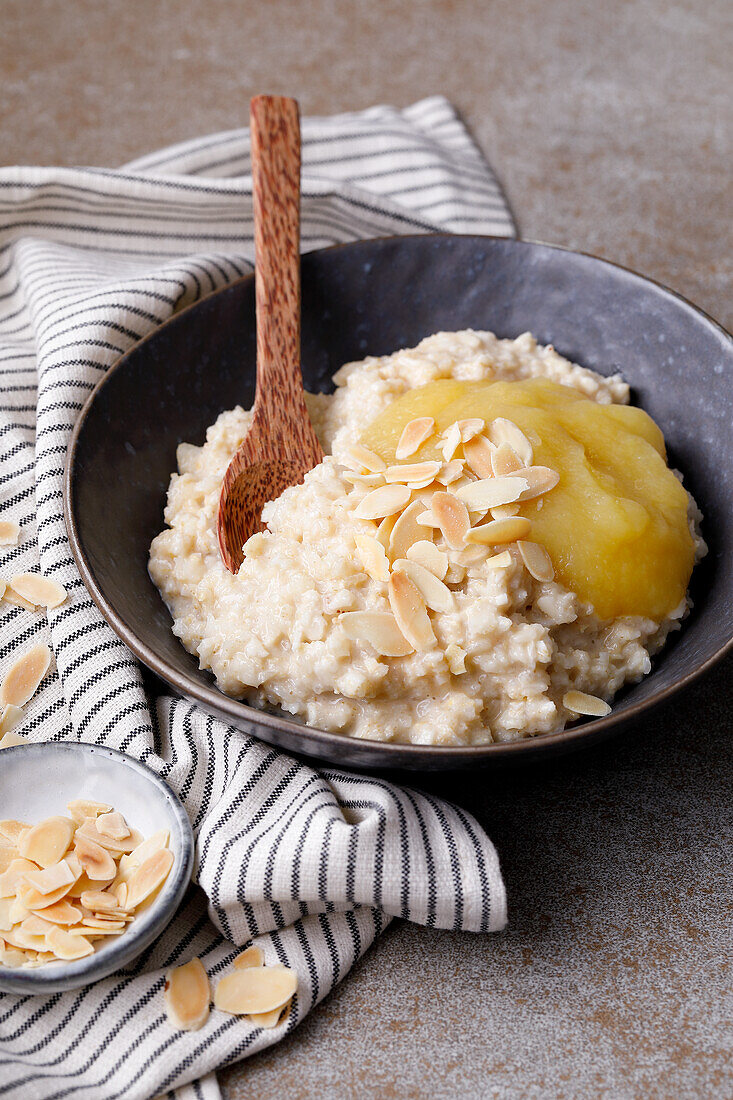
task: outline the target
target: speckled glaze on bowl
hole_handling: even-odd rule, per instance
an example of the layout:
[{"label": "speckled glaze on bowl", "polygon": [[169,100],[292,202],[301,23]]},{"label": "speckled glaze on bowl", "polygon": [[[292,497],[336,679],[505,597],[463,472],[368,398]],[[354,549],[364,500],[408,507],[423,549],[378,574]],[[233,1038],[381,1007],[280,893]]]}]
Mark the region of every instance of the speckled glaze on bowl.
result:
[{"label": "speckled glaze on bowl", "polygon": [[203,443],[206,429],[223,409],[252,402],[255,376],[254,284],[250,276],[182,311],[129,351],[102,379],[79,417],[67,460],[65,512],[75,558],[93,600],[133,652],[175,690],[243,731],[294,752],[353,768],[439,770],[527,760],[593,743],[630,722],[638,722],[648,708],[688,683],[719,658],[733,640],[733,465],[729,462],[732,412],[733,339],[710,318],[671,291],[607,261],[543,244],[476,236],[428,235],[363,241],[314,252],[302,257],[302,367],[308,389],[329,391],[333,372],[344,362],[413,346],[432,332],[472,327],[512,338],[528,330],[568,358],[605,375],[620,370],[632,387],[633,397],[663,428],[672,465],[679,467],[705,514],[703,531],[711,551],[693,577],[694,612],[660,655],[650,675],[618,697],[611,715],[521,742],[469,747],[395,745],[351,739],[309,727],[279,711],[260,711],[223,695],[172,634],[170,616],[147,572],[148,547],[162,525],[165,496],[179,441]]},{"label": "speckled glaze on bowl", "polygon": [[194,843],[191,826],[184,808],[169,786],[145,765],[110,748],[75,742],[46,742],[13,747],[0,751],[0,816],[33,823],[55,814],[65,815],[67,803],[78,796],[108,802],[121,811],[130,824],[147,837],[166,827],[175,861],[156,901],[119,935],[99,944],[93,954],[77,960],[52,963],[31,969],[0,967],[0,990],[26,995],[62,992],[92,984],[133,961],[169,925],[188,886],[193,869]]}]

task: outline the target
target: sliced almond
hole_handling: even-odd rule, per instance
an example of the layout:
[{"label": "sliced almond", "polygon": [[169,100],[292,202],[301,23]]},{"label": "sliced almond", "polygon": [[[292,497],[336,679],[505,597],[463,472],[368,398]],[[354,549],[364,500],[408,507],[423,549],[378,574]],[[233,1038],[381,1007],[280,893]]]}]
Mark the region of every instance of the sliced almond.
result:
[{"label": "sliced almond", "polygon": [[355,486],[360,485],[367,487],[374,487],[385,484],[384,474],[378,473],[360,473],[348,471],[343,473],[343,479],[350,484]]},{"label": "sliced almond", "polygon": [[91,914],[84,916],[80,925],[74,927],[75,932],[81,929],[92,929],[95,931],[118,931],[124,928],[125,924],[125,920],[111,918],[105,915],[98,917]]},{"label": "sliced almond", "polygon": [[94,818],[102,814],[109,813],[112,811],[112,807],[105,803],[80,798],[74,800],[67,804],[67,809],[71,818],[75,821],[77,825],[83,825],[88,818]]},{"label": "sliced almond", "polygon": [[357,442],[347,445],[344,450],[344,456],[356,471],[365,471],[369,473],[382,473],[386,468],[386,464],[379,455]]},{"label": "sliced almond", "polygon": [[128,838],[120,839],[111,837],[100,832],[95,819],[88,818],[83,825],[77,827],[76,835],[86,837],[112,853],[116,856],[122,853],[128,854],[141,844],[143,839],[140,833],[134,829],[130,829]]},{"label": "sliced almond", "polygon": [[433,417],[423,417],[413,419],[406,424],[400,436],[395,453],[395,457],[399,461],[409,457],[417,451],[422,445],[434,433],[435,422]]},{"label": "sliced almond", "polygon": [[75,935],[57,925],[46,935],[46,943],[48,947],[59,959],[70,960],[87,956],[93,953],[94,949],[88,939],[84,936],[79,934]]},{"label": "sliced almond", "polygon": [[460,432],[461,438],[461,442],[465,444],[484,431],[485,425],[485,421],[480,418],[470,418],[460,420],[456,422]]},{"label": "sliced almond", "polygon": [[185,1031],[197,1030],[205,1023],[209,1015],[211,997],[208,976],[200,958],[193,958],[188,963],[167,971],[164,992],[164,998],[167,1016],[172,1026]]},{"label": "sliced almond", "polygon": [[399,516],[397,513],[393,515],[386,517],[379,523],[375,533],[375,537],[386,550],[388,550],[391,533]]},{"label": "sliced almond", "polygon": [[342,614],[339,621],[348,637],[353,641],[369,643],[380,655],[392,657],[406,656],[414,649],[404,636],[391,612],[356,611]]},{"label": "sliced almond", "polygon": [[424,512],[425,506],[422,501],[416,500],[409,504],[397,519],[393,527],[389,540],[389,554],[391,559],[405,557],[410,546],[415,542],[425,538],[425,531],[418,521],[419,516]]},{"label": "sliced almond", "polygon": [[24,966],[27,962],[27,956],[23,950],[19,948],[5,946],[7,947],[0,949],[0,963],[6,967],[19,967]]},{"label": "sliced almond", "polygon": [[59,862],[48,866],[41,870],[30,871],[25,874],[25,881],[41,895],[49,895],[61,887],[73,885],[76,878],[68,864],[63,859]]},{"label": "sliced almond", "polygon": [[122,814],[118,811],[111,811],[99,815],[96,819],[96,825],[97,831],[105,837],[117,840],[123,840],[131,837],[131,831],[126,822]]},{"label": "sliced almond", "polygon": [[357,518],[377,520],[401,511],[408,504],[410,497],[410,490],[406,485],[398,484],[392,484],[383,486],[373,490],[365,496],[355,510],[354,514]]},{"label": "sliced almond", "polygon": [[54,890],[46,894],[42,894],[32,887],[26,884],[23,884],[18,887],[18,895],[25,907],[29,910],[41,910],[62,900],[68,895],[71,888],[68,884],[61,886]]},{"label": "sliced almond", "polygon": [[520,540],[517,544],[521,556],[530,575],[538,581],[545,582],[551,581],[554,577],[554,567],[550,556],[544,547],[534,542],[529,542]]},{"label": "sliced almond", "polygon": [[67,817],[53,816],[37,824],[24,833],[17,846],[22,856],[45,868],[60,861],[69,847],[74,835],[74,822]]},{"label": "sliced almond", "polygon": [[65,900],[61,900],[38,911],[38,915],[45,921],[62,925],[74,925],[82,919],[82,911]]},{"label": "sliced almond", "polygon": [[252,945],[239,954],[233,961],[233,966],[238,969],[253,967],[260,967],[264,966],[264,953],[258,946]]},{"label": "sliced almond", "polygon": [[15,922],[11,915],[11,909],[15,898],[8,897],[4,897],[0,899],[0,932],[5,931],[11,931]]},{"label": "sliced almond", "polygon": [[14,521],[10,520],[0,520],[0,546],[17,545],[19,541],[21,530],[20,525]]},{"label": "sliced almond", "polygon": [[165,881],[174,862],[173,853],[168,849],[160,849],[141,864],[133,873],[128,882],[127,908],[134,909]]},{"label": "sliced almond", "polygon": [[437,548],[433,542],[422,539],[413,543],[407,550],[406,554],[407,558],[433,573],[440,580],[444,580],[448,567],[448,558],[446,554]]},{"label": "sliced almond", "polygon": [[450,643],[446,648],[444,654],[449,666],[450,670],[453,675],[460,675],[466,673],[465,661],[468,654],[460,646],[455,643]]},{"label": "sliced almond", "polygon": [[459,548],[464,545],[467,533],[470,527],[470,521],[466,505],[459,497],[447,492],[437,492],[432,496],[431,511],[437,520],[441,531],[448,545],[453,548]]},{"label": "sliced almond", "polygon": [[428,484],[433,481],[441,469],[441,463],[437,461],[424,461],[426,462],[390,466],[385,472],[384,476],[387,483],[415,483],[424,482]]},{"label": "sliced almond", "polygon": [[443,582],[436,577],[434,573],[411,559],[403,558],[395,560],[393,567],[394,572],[402,572],[412,581],[428,607],[437,612],[448,612],[454,609],[454,596]]},{"label": "sliced almond", "polygon": [[118,882],[114,892],[117,903],[121,910],[127,908],[127,882]]},{"label": "sliced almond", "polygon": [[559,483],[559,474],[551,468],[542,466],[532,466],[506,476],[526,481],[527,486],[517,499],[524,501],[536,498],[552,490]]},{"label": "sliced almond", "polygon": [[[91,879],[84,871],[77,881],[68,889],[67,896],[70,899],[80,899],[84,892],[104,889],[110,885],[113,875],[101,880]],[[67,862],[72,858],[69,855]]]},{"label": "sliced almond", "polygon": [[5,748],[20,744],[26,744],[26,739],[19,735],[12,736],[11,732],[23,719],[24,713],[21,707],[13,704],[8,704],[0,709],[0,735],[3,735],[0,741],[0,748]]},{"label": "sliced almond", "polygon": [[38,574],[26,573],[24,574],[17,574],[11,578],[10,585],[13,591],[34,605],[53,609],[63,603],[67,596],[66,590],[61,584]]},{"label": "sliced almond", "polygon": [[51,651],[47,645],[40,643],[23,653],[12,666],[6,675],[0,688],[0,704],[11,704],[21,707],[33,696],[49,667],[51,660]]},{"label": "sliced almond", "polygon": [[0,845],[0,874],[3,874],[10,866],[15,859],[19,858],[19,853],[16,847],[12,845],[4,845]]},{"label": "sliced almond", "polygon": [[11,844],[16,845],[23,833],[31,827],[27,824],[14,819],[0,820],[0,835],[8,840]]},{"label": "sliced almond", "polygon": [[237,1015],[267,1013],[283,1007],[293,996],[297,989],[298,980],[296,972],[284,967],[252,967],[238,969],[222,978],[217,985],[214,996],[215,1008]]},{"label": "sliced almond", "polygon": [[355,538],[357,552],[366,573],[375,580],[386,582],[389,576],[389,561],[384,546],[375,538],[369,535],[358,533]]},{"label": "sliced almond", "polygon": [[12,861],[9,867],[4,873],[0,874],[0,898],[15,896],[17,888],[25,882],[25,873],[40,869],[36,864],[27,859],[21,857]]},{"label": "sliced almond", "polygon": [[482,525],[474,527],[469,531],[467,538],[469,542],[491,545],[496,545],[508,543],[524,538],[530,533],[532,523],[527,519],[520,516],[502,520],[494,520]]},{"label": "sliced almond", "polygon": [[111,854],[107,850],[83,833],[79,828],[75,836],[75,853],[80,861],[84,871],[90,879],[98,881],[106,881],[112,879],[116,872],[116,866]]},{"label": "sliced almond", "polygon": [[519,505],[515,503],[513,504],[500,505],[490,509],[490,513],[493,519],[498,520],[507,519],[517,515],[519,511]]},{"label": "sliced almond", "polygon": [[500,417],[493,420],[489,426],[487,432],[489,438],[497,447],[504,443],[508,443],[520,458],[523,466],[531,466],[533,459],[532,445],[520,428],[510,419]]},{"label": "sliced almond", "polygon": [[500,477],[524,468],[524,464],[512,447],[507,442],[503,442],[493,451],[491,460],[493,475],[496,477]]},{"label": "sliced almond", "polygon": [[20,926],[23,933],[34,936],[41,936],[45,937],[47,932],[51,929],[52,925],[43,920],[40,915],[33,913],[29,913],[23,920]]},{"label": "sliced almond", "polygon": [[6,583],[3,593],[3,599],[8,603],[14,606],[20,607],[31,612],[35,612],[39,610],[37,606],[18,594]]},{"label": "sliced almond", "polygon": [[452,460],[456,451],[461,444],[461,429],[456,421],[442,434],[441,439],[443,440],[442,453],[445,463]]},{"label": "sliced almond", "polygon": [[478,435],[463,445],[463,449],[467,464],[478,477],[483,479],[493,476],[492,457],[495,447],[484,435]]},{"label": "sliced almond", "polygon": [[388,586],[389,601],[396,621],[402,633],[415,649],[422,650],[434,645],[436,640],[424,601],[419,591],[405,573],[399,572],[391,574]]},{"label": "sliced almond", "polygon": [[463,476],[464,468],[465,464],[463,460],[454,458],[451,461],[444,463],[441,469],[434,479],[443,485],[446,486],[454,482]]},{"label": "sliced almond", "polygon": [[512,562],[512,556],[509,551],[505,551],[496,555],[486,558],[484,562],[484,567],[490,569],[502,569],[511,566]]},{"label": "sliced almond", "polygon": [[116,897],[113,893],[106,891],[86,891],[82,893],[80,900],[83,906],[92,911],[108,911],[118,909],[118,902]]},{"label": "sliced almond", "polygon": [[515,502],[529,487],[529,483],[517,475],[512,475],[499,478],[493,477],[475,481],[470,484],[459,489],[456,494],[464,503],[469,510],[483,514],[490,508],[500,505]]},{"label": "sliced almond", "polygon": [[252,1024],[256,1027],[267,1029],[271,1029],[277,1026],[280,1022],[284,1010],[288,1008],[290,1002],[287,1002],[285,1006],[282,1006],[268,1013],[250,1013],[249,1018]]},{"label": "sliced almond", "polygon": [[120,871],[123,871],[123,867],[132,869],[160,850],[168,847],[171,833],[166,829],[162,829],[153,834],[141,843],[130,853],[122,857],[120,861]]},{"label": "sliced almond", "polygon": [[576,690],[570,690],[564,694],[562,702],[566,709],[580,715],[598,717],[604,716],[611,713],[612,707],[601,698]]},{"label": "sliced almond", "polygon": [[[41,934],[36,934],[24,931],[19,923],[12,931],[4,933],[4,938],[14,946],[33,951],[46,950],[48,946],[47,937]],[[58,926],[50,926],[52,929]]]}]

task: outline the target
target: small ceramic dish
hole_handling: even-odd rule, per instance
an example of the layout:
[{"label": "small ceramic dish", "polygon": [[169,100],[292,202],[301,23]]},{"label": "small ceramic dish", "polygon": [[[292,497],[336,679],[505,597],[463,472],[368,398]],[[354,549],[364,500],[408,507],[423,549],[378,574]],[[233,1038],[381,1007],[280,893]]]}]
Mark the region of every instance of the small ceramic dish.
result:
[{"label": "small ceramic dish", "polygon": [[118,936],[97,943],[95,952],[81,959],[55,962],[34,968],[12,968],[0,965],[0,990],[26,995],[46,994],[66,991],[94,983],[133,961],[164,929],[172,919],[191,879],[194,856],[194,839],[188,816],[169,786],[145,765],[112,749],[78,742],[48,742],[7,748],[0,753],[0,818],[14,818],[32,824],[54,814],[66,815],[67,802],[79,797],[108,802],[147,838],[157,830],[168,829],[175,860],[158,898]]},{"label": "small ceramic dish", "polygon": [[711,550],[692,577],[693,612],[655,660],[651,674],[615,697],[612,714],[553,733],[517,741],[465,747],[410,745],[366,741],[312,728],[278,710],[259,710],[223,694],[172,633],[170,615],[146,570],[151,539],[162,529],[166,494],[180,441],[200,445],[220,411],[252,403],[255,375],[254,278],[249,276],[180,312],[137,344],[104,375],[78,419],[68,455],[65,490],[65,514],[74,556],[89,592],[108,622],[136,655],[175,690],[235,727],[291,751],[353,768],[439,770],[528,761],[592,744],[634,721],[704,671],[731,646],[733,631],[733,466],[725,460],[731,449],[733,341],[717,324],[681,297],[637,274],[597,258],[538,243],[476,236],[429,235],[361,241],[307,254],[302,259],[302,365],[306,389],[325,392],[332,388],[332,375],[343,363],[411,347],[433,332],[475,328],[514,338],[527,330],[571,360],[606,375],[620,371],[632,388],[632,400],[655,418],[667,440],[671,466],[679,468],[704,514],[703,534]]}]

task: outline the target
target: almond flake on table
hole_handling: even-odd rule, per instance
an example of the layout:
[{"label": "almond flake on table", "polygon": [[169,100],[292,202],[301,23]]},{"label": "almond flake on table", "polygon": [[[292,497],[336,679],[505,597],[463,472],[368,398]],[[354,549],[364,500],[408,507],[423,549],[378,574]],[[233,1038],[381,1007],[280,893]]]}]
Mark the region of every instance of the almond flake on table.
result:
[{"label": "almond flake on table", "polygon": [[179,1030],[190,1031],[196,1030],[203,1026],[209,1016],[211,996],[208,976],[200,959],[195,957],[185,964],[171,969],[166,974],[164,997],[166,1012],[170,1023]]},{"label": "almond flake on table", "polygon": [[34,605],[52,609],[62,604],[67,597],[66,589],[60,584],[39,574],[26,573],[14,575],[10,581],[10,587],[13,592]]},{"label": "almond flake on table", "polygon": [[10,520],[0,520],[0,546],[14,546],[18,544],[20,538],[21,530],[20,526],[17,522]]},{"label": "almond flake on table", "polygon": [[297,989],[298,980],[296,972],[287,967],[255,967],[239,968],[226,975],[219,981],[214,994],[214,1004],[217,1009],[239,1015],[246,1015],[268,1013],[282,1008],[291,1000]]},{"label": "almond flake on table", "polygon": [[5,748],[27,743],[26,739],[20,735],[11,732],[22,720],[24,716],[22,708],[14,704],[9,703],[4,705],[0,710],[0,748]]},{"label": "almond flake on table", "polygon": [[0,687],[0,705],[12,704],[19,707],[23,706],[34,694],[47,672],[51,662],[51,652],[48,646],[43,643],[39,643],[28,650],[19,657],[6,674]]}]

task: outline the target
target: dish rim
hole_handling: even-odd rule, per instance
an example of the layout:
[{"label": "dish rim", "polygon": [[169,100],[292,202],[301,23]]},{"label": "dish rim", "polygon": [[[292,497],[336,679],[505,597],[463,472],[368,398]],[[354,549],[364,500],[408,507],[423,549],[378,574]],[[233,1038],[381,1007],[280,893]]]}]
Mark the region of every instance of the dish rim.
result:
[{"label": "dish rim", "polygon": [[[81,431],[98,393],[134,352],[168,326],[209,298],[254,279],[253,271],[198,299],[172,315],[136,342],[108,368],[83,405],[73,429],[66,456],[63,484],[63,511],[73,556],[83,581],[94,603],[115,632],[139,660],[184,698],[192,698],[209,712],[227,715],[235,726],[242,720],[299,737],[306,735],[309,741],[327,749],[343,746],[344,741],[381,750],[393,758],[385,767],[407,765],[419,770],[419,760],[460,762],[482,758],[506,761],[572,750],[579,741],[589,745],[610,736],[616,726],[635,720],[688,686],[716,665],[733,647],[733,629],[725,642],[702,663],[650,697],[643,699],[624,710],[551,733],[543,733],[513,741],[457,746],[412,744],[366,740],[361,741],[294,721],[291,717],[262,710],[224,694],[212,683],[210,687],[198,684],[173,669],[133,632],[107,601],[86,561],[74,519],[73,466]],[[355,247],[366,243],[458,238],[536,246],[583,257],[608,266],[656,287],[677,300],[717,330],[733,346],[733,335],[720,323],[680,293],[657,280],[624,265],[589,252],[533,239],[483,234],[436,232],[419,234],[395,234],[336,243],[301,255],[321,254]],[[303,745],[303,755],[309,755],[308,745]]]}]

